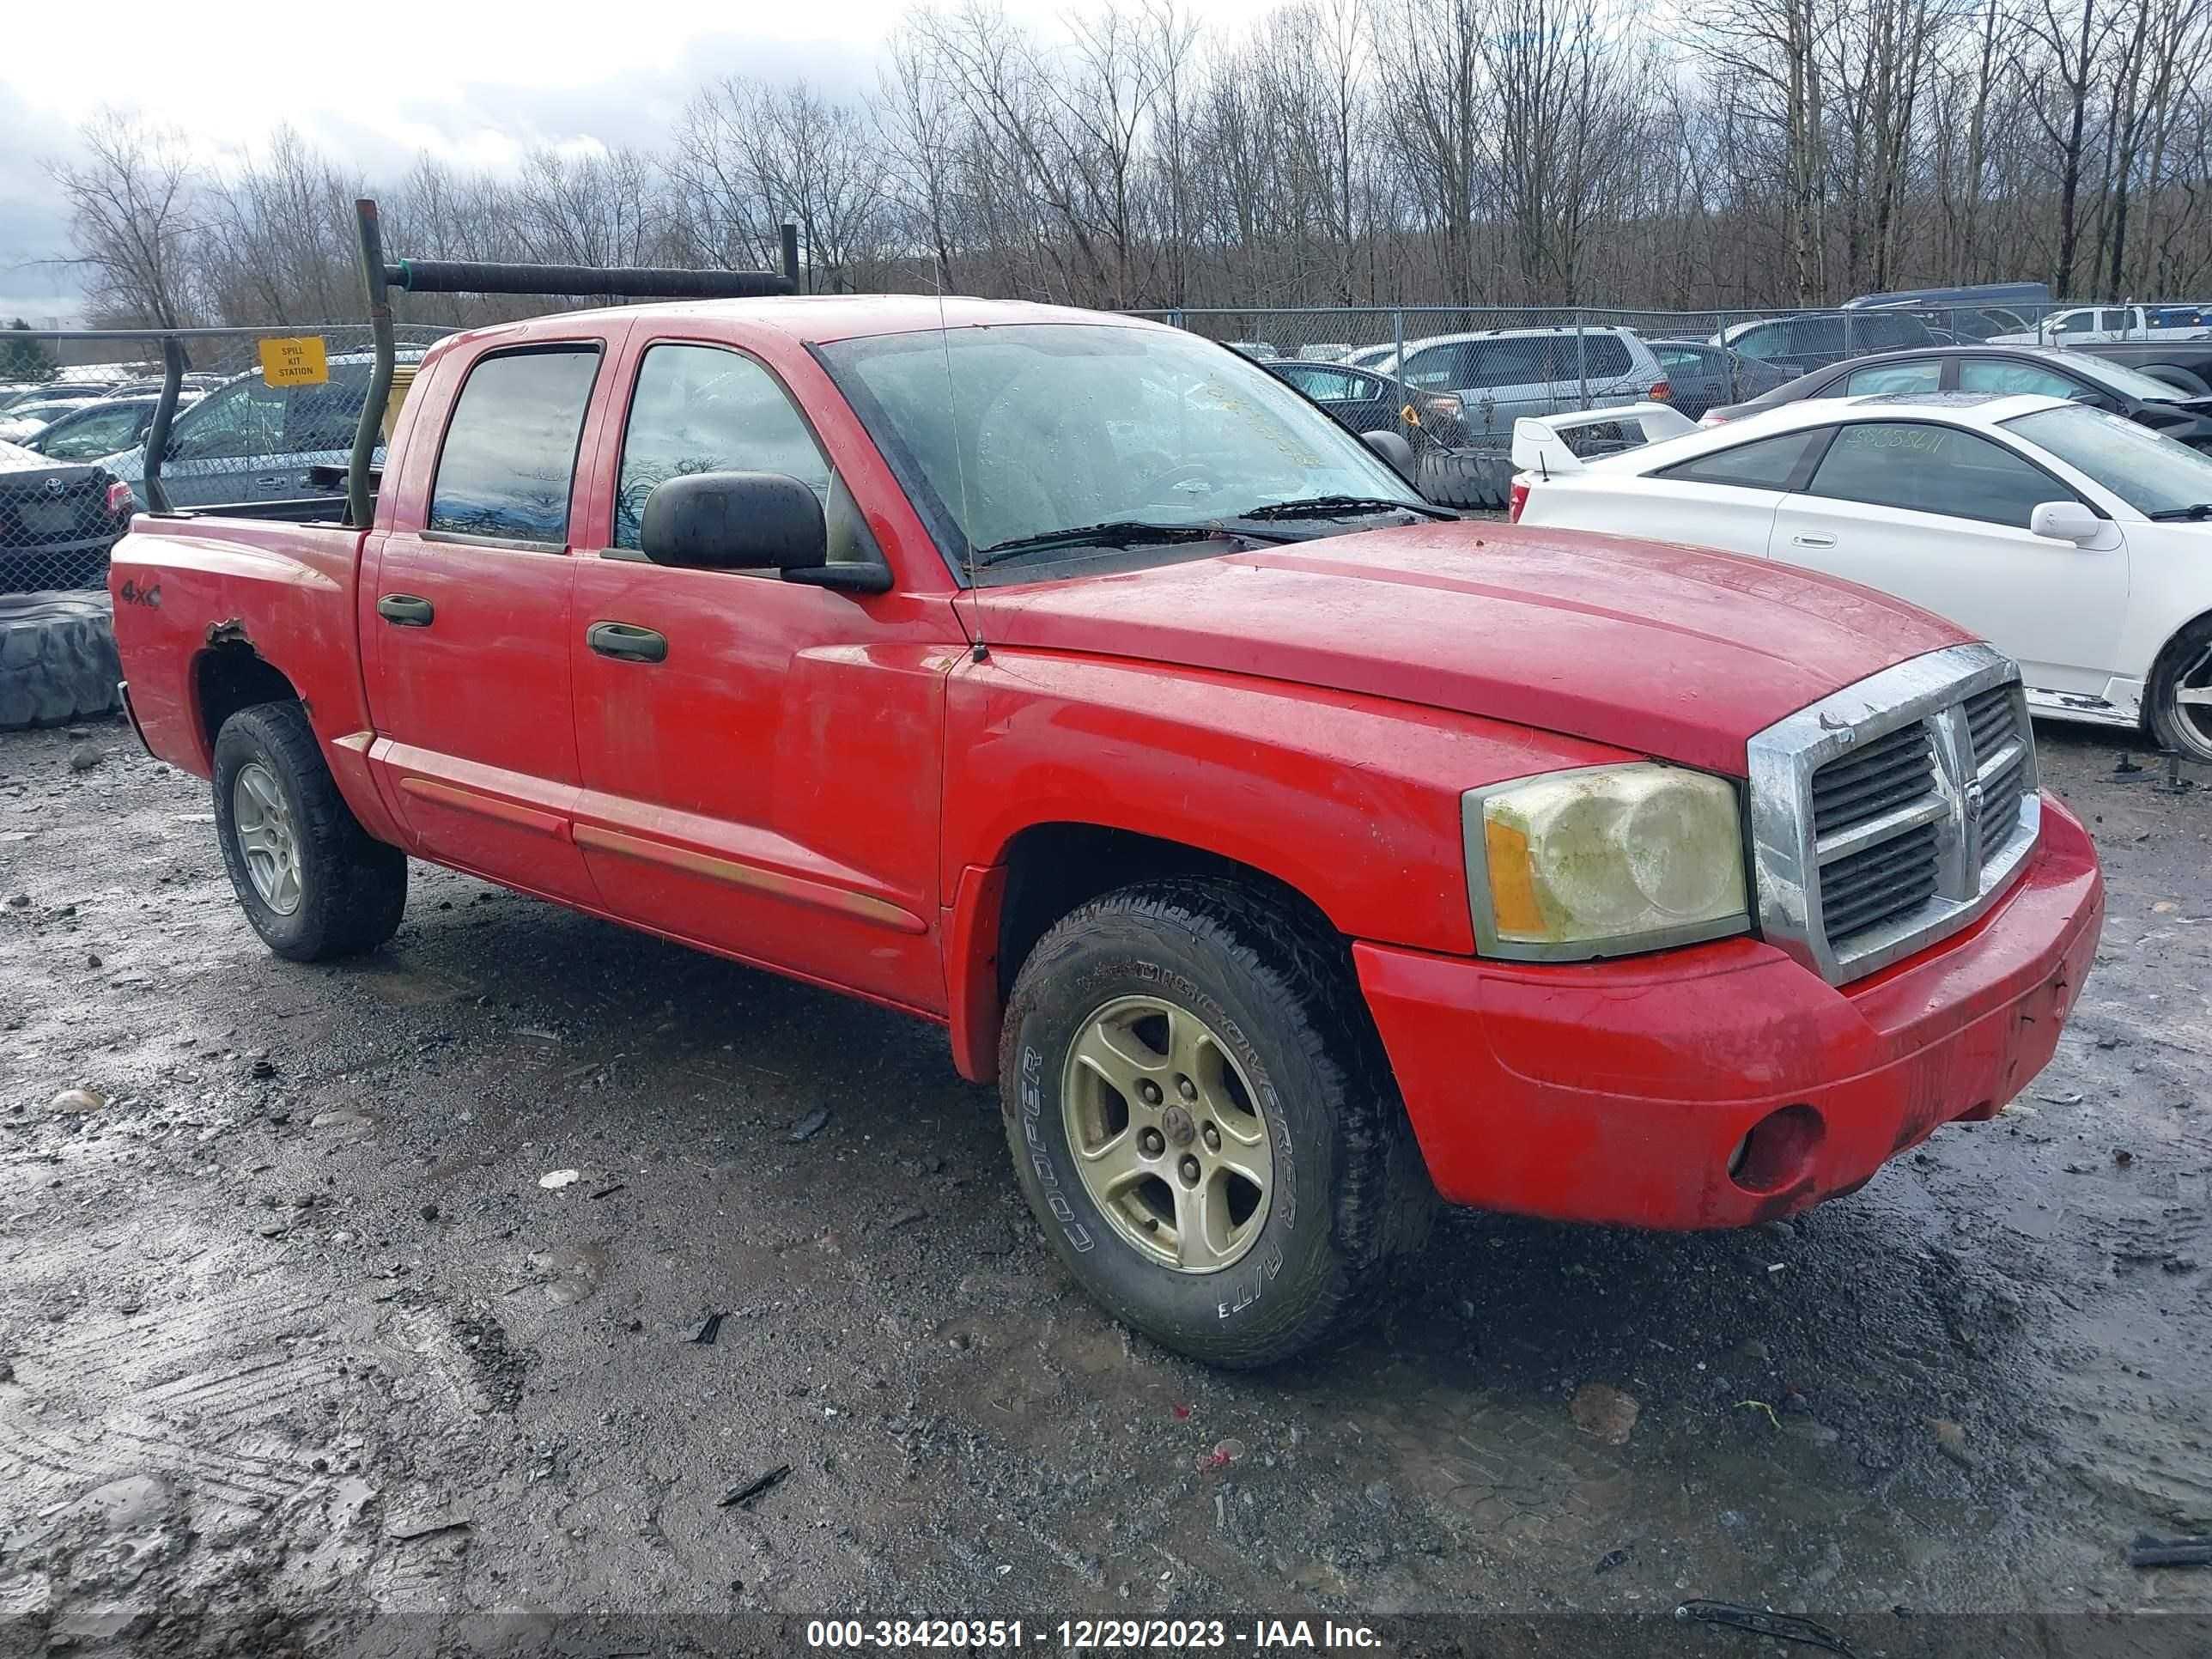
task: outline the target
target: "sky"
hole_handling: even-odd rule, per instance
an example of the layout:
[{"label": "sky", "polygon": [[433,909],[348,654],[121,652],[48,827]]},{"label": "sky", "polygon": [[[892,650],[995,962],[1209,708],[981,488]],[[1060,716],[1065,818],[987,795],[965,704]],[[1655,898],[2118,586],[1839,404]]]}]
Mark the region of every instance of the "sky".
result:
[{"label": "sky", "polygon": [[[696,0],[529,0],[388,1],[365,8],[267,1],[104,0],[94,27],[71,6],[46,3],[11,9],[0,66],[0,318],[80,319],[76,276],[52,262],[67,252],[67,222],[42,164],[69,154],[75,125],[106,104],[179,126],[212,158],[254,144],[283,123],[373,178],[397,176],[422,149],[463,164],[505,167],[536,146],[651,144],[694,88],[726,73],[807,80],[825,90],[859,93],[872,88],[885,41],[909,8],[905,0],[836,0],[835,6],[749,0],[713,6]],[[1184,0],[1193,15],[1235,33],[1269,9],[1274,0]],[[1001,0],[1011,19],[1048,30],[1068,8],[1065,0]]]}]

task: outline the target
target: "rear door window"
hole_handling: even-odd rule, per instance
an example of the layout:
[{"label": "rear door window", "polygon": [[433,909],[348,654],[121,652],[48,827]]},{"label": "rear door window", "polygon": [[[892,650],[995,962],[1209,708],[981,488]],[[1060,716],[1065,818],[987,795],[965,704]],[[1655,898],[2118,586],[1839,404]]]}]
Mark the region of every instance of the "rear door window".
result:
[{"label": "rear door window", "polygon": [[1843,389],[1846,396],[1934,392],[1940,389],[1942,368],[1938,360],[1917,362],[1887,364],[1857,370],[1847,376]]},{"label": "rear door window", "polygon": [[258,376],[228,386],[191,409],[188,419],[180,418],[169,447],[170,459],[206,460],[257,457],[276,453],[282,437],[287,393],[283,389],[270,387]]},{"label": "rear door window", "polygon": [[333,366],[326,384],[294,387],[286,408],[284,444],[286,452],[299,453],[349,448],[356,434],[371,370],[367,362]]},{"label": "rear door window", "polygon": [[471,370],[450,420],[434,477],[428,530],[557,547],[565,544],[578,441],[600,356],[597,345],[568,345],[502,353],[481,359]]},{"label": "rear door window", "polygon": [[1408,356],[1401,379],[1408,385],[1432,390],[1445,390],[1475,386],[1486,383],[1461,377],[1470,371],[1466,348],[1456,344],[1426,347]]}]

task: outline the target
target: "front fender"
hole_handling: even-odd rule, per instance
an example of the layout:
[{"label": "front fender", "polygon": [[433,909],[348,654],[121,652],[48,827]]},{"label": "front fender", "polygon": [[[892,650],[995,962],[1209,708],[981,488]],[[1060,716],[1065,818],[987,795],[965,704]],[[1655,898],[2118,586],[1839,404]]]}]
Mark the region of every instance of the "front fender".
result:
[{"label": "front fender", "polygon": [[963,868],[996,866],[1020,831],[1048,822],[1097,824],[1182,843],[1267,873],[1305,896],[1346,935],[1462,956],[1474,951],[1462,848],[1461,798],[1465,789],[1549,769],[1636,758],[1618,748],[1505,723],[1301,684],[1143,662],[1000,648],[955,671],[948,691],[943,893],[957,892]]}]

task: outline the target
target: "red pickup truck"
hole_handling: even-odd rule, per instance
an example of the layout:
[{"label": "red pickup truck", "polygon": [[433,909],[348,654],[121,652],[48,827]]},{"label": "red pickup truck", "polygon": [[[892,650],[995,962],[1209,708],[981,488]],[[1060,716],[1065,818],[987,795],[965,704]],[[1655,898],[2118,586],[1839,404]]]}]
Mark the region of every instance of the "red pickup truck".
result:
[{"label": "red pickup truck", "polygon": [[218,838],[246,915],[275,951],[305,961],[377,947],[398,926],[411,855],[940,1023],[964,1077],[998,1079],[1017,1177],[1066,1267],[1114,1313],[1171,1346],[1223,1364],[1274,1361],[1356,1320],[1442,1200],[1539,1216],[1677,1229],[1743,1225],[1850,1191],[1946,1121],[1990,1117],[2046,1063],[2093,958],[2104,893],[2084,829],[2042,793],[2016,669],[1941,620],[1858,586],[1680,546],[1456,520],[1282,382],[1220,347],[1144,321],[1026,305],[826,296],[567,313],[453,337],[421,364],[366,529],[269,515],[143,514],[112,559],[127,702],[151,752],[212,781]]}]

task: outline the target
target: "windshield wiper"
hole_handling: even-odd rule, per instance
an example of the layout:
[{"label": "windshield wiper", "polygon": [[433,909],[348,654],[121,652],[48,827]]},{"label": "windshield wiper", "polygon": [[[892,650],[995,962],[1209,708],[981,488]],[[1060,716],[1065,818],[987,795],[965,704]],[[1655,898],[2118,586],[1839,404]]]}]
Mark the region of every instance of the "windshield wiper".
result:
[{"label": "windshield wiper", "polygon": [[1455,520],[1459,514],[1426,504],[1339,495],[1325,495],[1267,503],[1240,514],[1230,515],[1233,520],[1246,520],[1353,516],[1386,511],[1399,511],[1418,514],[1437,520]]},{"label": "windshield wiper", "polygon": [[1030,554],[1090,547],[1115,548],[1184,544],[1212,540],[1231,540],[1241,533],[1214,524],[1170,524],[1132,520],[1115,520],[1010,539],[978,550],[972,562],[979,569]]},{"label": "windshield wiper", "polygon": [[2150,513],[2147,516],[2154,521],[2186,521],[2197,522],[2212,520],[2212,502],[2200,502],[2184,507],[2166,509]]}]

